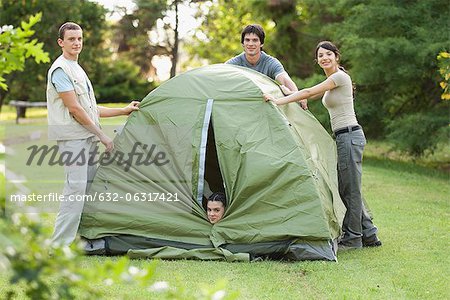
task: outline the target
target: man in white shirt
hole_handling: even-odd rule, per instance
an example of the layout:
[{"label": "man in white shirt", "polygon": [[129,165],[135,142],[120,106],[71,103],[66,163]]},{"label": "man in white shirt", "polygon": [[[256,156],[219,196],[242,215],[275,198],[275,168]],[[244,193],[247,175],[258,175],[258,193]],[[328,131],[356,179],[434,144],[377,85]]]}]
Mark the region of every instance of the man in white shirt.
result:
[{"label": "man in white shirt", "polygon": [[63,191],[64,199],[60,204],[60,208],[55,223],[53,241],[65,245],[69,245],[74,241],[78,228],[83,207],[87,184],[95,172],[96,166],[91,163],[92,159],[86,159],[85,155],[92,155],[97,153],[97,145],[99,140],[105,147],[107,152],[111,152],[114,147],[113,140],[102,131],[99,121],[99,117],[109,117],[129,114],[138,109],[139,102],[133,101],[127,106],[123,108],[108,108],[97,105],[92,85],[87,75],[78,63],[78,57],[83,47],[83,33],[81,28],[77,23],[67,22],[60,27],[59,32],[58,44],[62,50],[62,55],[55,60],[48,72],[47,89],[47,99],[49,134],[49,139],[57,141],[60,153],[68,153],[79,159],[64,166],[66,180]]}]

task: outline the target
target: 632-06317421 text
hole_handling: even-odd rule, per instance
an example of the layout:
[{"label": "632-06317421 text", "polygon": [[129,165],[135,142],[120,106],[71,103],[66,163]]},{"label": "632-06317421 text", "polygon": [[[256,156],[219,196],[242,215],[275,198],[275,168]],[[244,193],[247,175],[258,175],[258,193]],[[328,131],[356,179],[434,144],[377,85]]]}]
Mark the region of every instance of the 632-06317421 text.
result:
[{"label": "632-06317421 text", "polygon": [[120,201],[124,200],[129,202],[132,201],[143,201],[154,202],[158,201],[167,202],[179,202],[178,195],[177,193],[143,193],[145,192],[139,193],[126,193],[123,195],[118,193],[114,193],[102,192],[100,193],[96,192],[85,196],[90,196],[93,198],[88,201],[106,201],[104,202],[112,201],[112,202],[116,201]]}]

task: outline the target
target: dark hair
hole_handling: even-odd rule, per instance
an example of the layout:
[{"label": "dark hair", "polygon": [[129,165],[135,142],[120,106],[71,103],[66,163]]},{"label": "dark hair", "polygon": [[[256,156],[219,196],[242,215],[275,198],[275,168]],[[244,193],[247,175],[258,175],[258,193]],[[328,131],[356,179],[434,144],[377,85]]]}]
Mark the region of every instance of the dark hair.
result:
[{"label": "dark hair", "polygon": [[328,41],[320,41],[316,47],[315,52],[315,57],[316,61],[318,57],[318,52],[319,48],[323,48],[330,51],[334,52],[336,56],[336,58],[340,58],[341,55],[339,50],[332,42]]},{"label": "dark hair", "polygon": [[64,38],[65,31],[70,30],[82,30],[81,26],[73,22],[67,22],[60,26],[58,33],[58,37],[63,40]]},{"label": "dark hair", "polygon": [[217,201],[222,202],[223,206],[226,207],[226,197],[225,193],[221,192],[216,192],[214,193],[208,197],[207,201]]},{"label": "dark hair", "polygon": [[[317,62],[319,48],[323,48],[327,50],[331,51],[335,54],[337,61],[339,61],[341,57],[341,54],[339,50],[332,42],[328,41],[320,41],[316,47],[315,52],[315,61]],[[338,68],[343,71],[347,73],[348,73],[346,69],[342,66],[339,64]]]},{"label": "dark hair", "polygon": [[[341,56],[339,49],[331,42],[329,41],[322,41],[321,43],[320,41],[316,47],[315,54],[315,59],[317,63],[317,59],[318,53],[319,48],[323,48],[330,51],[334,52],[335,55],[337,60],[339,60]],[[342,65],[338,64],[338,68],[344,72],[348,74],[348,72]],[[356,91],[356,86],[352,81],[352,91],[354,95]]]},{"label": "dark hair", "polygon": [[263,27],[258,24],[250,24],[252,25],[247,25],[243,30],[241,34],[241,44],[245,43],[244,42],[244,38],[246,34],[254,33],[255,34],[259,37],[261,44],[264,44],[265,37],[265,33]]}]

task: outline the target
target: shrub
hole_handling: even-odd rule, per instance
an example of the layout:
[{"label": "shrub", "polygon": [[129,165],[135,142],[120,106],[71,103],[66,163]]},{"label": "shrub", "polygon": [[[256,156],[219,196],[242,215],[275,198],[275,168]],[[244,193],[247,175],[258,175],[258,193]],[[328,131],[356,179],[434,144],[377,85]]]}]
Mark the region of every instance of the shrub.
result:
[{"label": "shrub", "polygon": [[139,68],[128,61],[122,60],[116,60],[111,62],[100,72],[104,74],[101,76],[99,81],[94,83],[94,89],[96,93],[98,103],[113,102],[128,102],[132,100],[142,100],[155,86],[151,83],[141,78],[139,72]]},{"label": "shrub", "polygon": [[[89,268],[79,268],[83,263],[82,248],[79,242],[74,244],[70,247],[53,244],[50,239],[51,229],[44,226],[39,214],[30,213],[24,214],[15,213],[9,218],[0,218],[0,243],[2,247],[0,251],[0,272],[8,271],[10,284],[6,290],[5,299],[12,299],[21,298],[25,295],[27,299],[82,299],[103,298],[105,287],[117,284],[138,285],[147,296],[157,295],[159,299],[212,299],[231,300],[237,297],[237,292],[229,293],[225,291],[225,282],[220,282],[215,286],[198,289],[197,295],[189,295],[183,290],[164,281],[155,281],[154,277],[157,261],[153,261],[141,269],[131,265],[131,261],[127,257],[123,257],[118,260],[103,259],[93,263]],[[5,203],[4,197],[0,197],[0,202]]]},{"label": "shrub", "polygon": [[448,116],[445,112],[449,110],[442,109],[424,113],[419,113],[408,115],[390,122],[387,127],[389,133],[387,137],[394,144],[394,148],[407,153],[416,157],[422,156],[428,152],[432,154],[438,145],[440,143],[444,143],[448,142],[450,130],[448,122]]}]

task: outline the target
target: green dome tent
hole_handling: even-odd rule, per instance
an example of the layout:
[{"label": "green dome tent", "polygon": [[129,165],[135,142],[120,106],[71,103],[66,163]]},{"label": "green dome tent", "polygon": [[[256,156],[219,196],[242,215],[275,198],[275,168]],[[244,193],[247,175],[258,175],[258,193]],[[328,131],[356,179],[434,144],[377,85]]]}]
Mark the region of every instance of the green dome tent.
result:
[{"label": "green dome tent", "polygon": [[[336,240],[341,232],[342,221],[345,210],[338,193],[334,142],[326,131],[312,115],[294,103],[278,107],[272,103],[263,101],[262,94],[267,93],[282,96],[277,84],[266,76],[245,68],[220,64],[187,71],[166,82],[146,96],[141,103],[139,111],[133,113],[115,139],[115,154],[101,162],[89,191],[92,201],[86,201],[79,230],[82,237],[88,240],[87,252],[94,254],[127,254],[132,257],[208,259],[247,260],[260,256],[275,259],[300,260],[336,260]],[[208,190],[225,192],[228,203],[224,218],[214,225],[209,223],[202,203]]]}]

